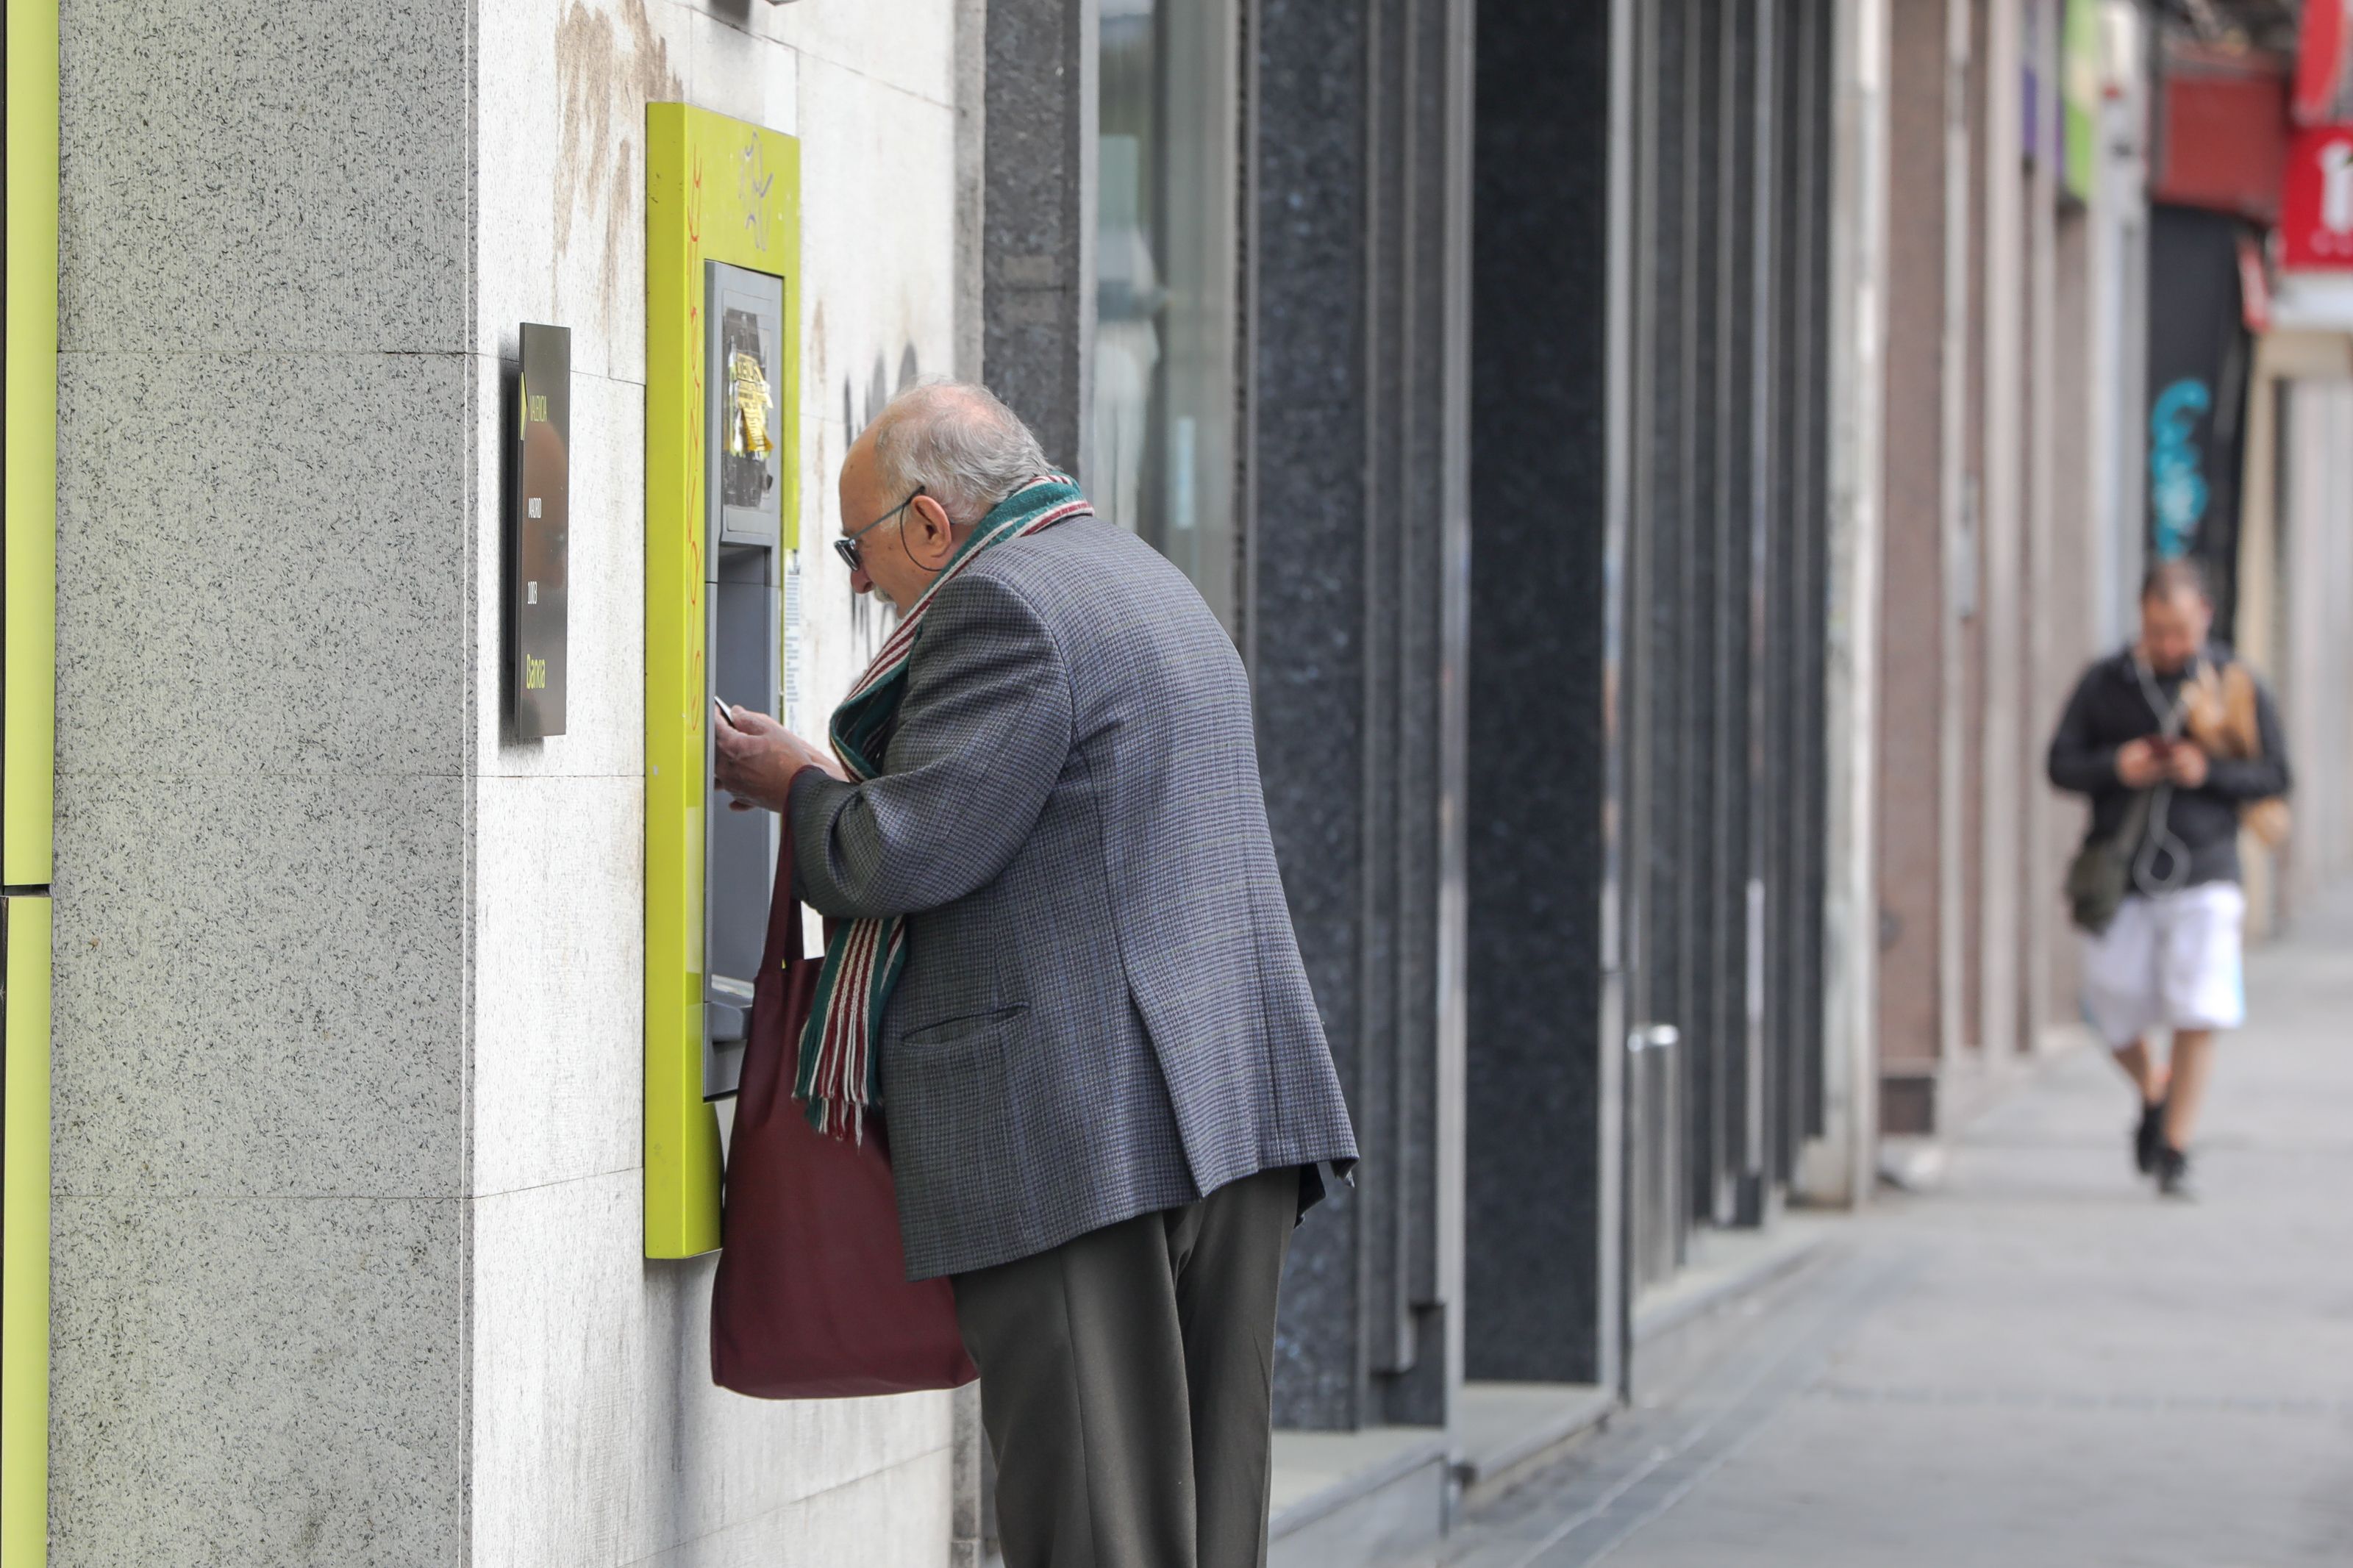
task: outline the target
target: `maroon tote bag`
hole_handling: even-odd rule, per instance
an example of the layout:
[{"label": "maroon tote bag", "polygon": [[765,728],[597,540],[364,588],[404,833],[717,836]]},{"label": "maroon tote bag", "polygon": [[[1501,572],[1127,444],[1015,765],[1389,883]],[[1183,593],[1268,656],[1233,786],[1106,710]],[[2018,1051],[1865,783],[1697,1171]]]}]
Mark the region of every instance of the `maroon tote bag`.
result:
[{"label": "maroon tote bag", "polygon": [[784,826],[762,968],[758,975],[724,1176],[722,1251],[712,1293],[711,1342],[712,1381],[739,1394],[765,1398],[846,1397],[955,1387],[977,1376],[956,1327],[951,1287],[945,1279],[908,1282],[882,1119],[868,1120],[863,1143],[836,1140],[813,1129],[793,1094],[799,1037],[809,1014],[821,957],[803,957],[801,907],[793,897],[793,850],[788,820]]}]

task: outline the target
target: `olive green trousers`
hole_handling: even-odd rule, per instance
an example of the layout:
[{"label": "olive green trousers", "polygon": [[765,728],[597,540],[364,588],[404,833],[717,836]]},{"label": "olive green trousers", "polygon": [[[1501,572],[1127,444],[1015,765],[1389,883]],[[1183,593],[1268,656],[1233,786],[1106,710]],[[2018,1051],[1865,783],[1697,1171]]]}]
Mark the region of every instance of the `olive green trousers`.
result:
[{"label": "olive green trousers", "polygon": [[1299,1207],[1300,1171],[1283,1166],[1230,1184],[1193,1204],[1109,1226],[1033,1257],[954,1277],[961,1333],[980,1372],[983,1424],[996,1465],[998,1535],[1007,1568],[1259,1568],[1266,1560],[1271,1439],[1271,1375],[1278,1288]]}]

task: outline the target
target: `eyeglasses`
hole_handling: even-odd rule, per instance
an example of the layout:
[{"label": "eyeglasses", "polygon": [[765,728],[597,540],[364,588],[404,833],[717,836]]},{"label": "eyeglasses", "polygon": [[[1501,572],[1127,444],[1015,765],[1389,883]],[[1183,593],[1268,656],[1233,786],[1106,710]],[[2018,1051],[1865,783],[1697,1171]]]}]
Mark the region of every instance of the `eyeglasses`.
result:
[{"label": "eyeglasses", "polygon": [[902,513],[919,497],[925,492],[920,486],[903,500],[889,511],[849,534],[834,539],[833,545],[838,554],[853,573],[864,571],[861,553],[858,542],[863,535]]}]

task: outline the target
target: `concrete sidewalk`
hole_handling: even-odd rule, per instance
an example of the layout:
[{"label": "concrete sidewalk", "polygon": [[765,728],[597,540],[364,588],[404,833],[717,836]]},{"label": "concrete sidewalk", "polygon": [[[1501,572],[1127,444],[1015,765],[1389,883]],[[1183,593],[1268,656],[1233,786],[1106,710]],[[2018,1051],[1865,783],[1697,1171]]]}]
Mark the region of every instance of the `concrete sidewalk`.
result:
[{"label": "concrete sidewalk", "polygon": [[2341,900],[2250,963],[2251,1026],[2226,1042],[2198,1153],[2202,1202],[2163,1203],[2127,1163],[2128,1090],[2097,1051],[2062,1056],[1961,1137],[1940,1191],[1885,1199],[1851,1223],[1831,1256],[1781,1294],[1741,1346],[1667,1405],[1627,1413],[1562,1462],[1487,1509],[1449,1548],[1461,1568],[1562,1568],[1608,1559],[1614,1568],[2072,1568],[2084,1564],[2214,1568],[2353,1563],[2353,900]]}]

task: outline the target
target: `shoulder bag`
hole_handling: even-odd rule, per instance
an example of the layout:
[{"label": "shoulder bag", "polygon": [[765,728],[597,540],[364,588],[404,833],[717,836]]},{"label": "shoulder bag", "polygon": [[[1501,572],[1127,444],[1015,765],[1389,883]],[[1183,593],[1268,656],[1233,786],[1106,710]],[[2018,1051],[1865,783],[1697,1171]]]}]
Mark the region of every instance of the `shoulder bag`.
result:
[{"label": "shoulder bag", "polygon": [[818,1131],[793,1096],[798,1042],[809,1014],[821,960],[803,955],[801,904],[793,897],[793,847],[788,816],[784,826],[762,967],[758,975],[724,1174],[722,1251],[712,1290],[710,1341],[712,1381],[735,1392],[762,1398],[844,1397],[953,1388],[977,1376],[962,1341],[947,1279],[907,1280],[883,1119],[869,1119],[861,1142],[847,1142]]},{"label": "shoulder bag", "polygon": [[2130,887],[2133,858],[2147,825],[2152,791],[2136,791],[2124,820],[2113,837],[2087,839],[2070,863],[2064,886],[2073,922],[2085,932],[2098,936],[2111,924]]}]

